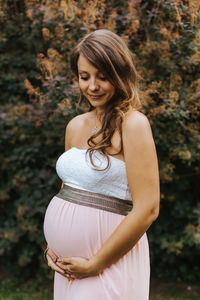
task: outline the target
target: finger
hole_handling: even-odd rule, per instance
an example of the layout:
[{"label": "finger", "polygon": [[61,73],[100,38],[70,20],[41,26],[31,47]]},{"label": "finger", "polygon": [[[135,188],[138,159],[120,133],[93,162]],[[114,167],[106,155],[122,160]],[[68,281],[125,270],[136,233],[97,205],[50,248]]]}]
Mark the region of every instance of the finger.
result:
[{"label": "finger", "polygon": [[72,279],[70,275],[66,273],[62,274],[60,272],[60,274],[69,280],[71,280]]},{"label": "finger", "polygon": [[61,264],[63,263],[56,262],[56,265],[67,272],[67,273],[71,274],[72,269],[71,271],[71,265],[67,264],[68,265],[65,264]]},{"label": "finger", "polygon": [[47,255],[47,258],[48,266],[55,271],[63,274],[66,272],[61,268],[55,264],[51,257]]},{"label": "finger", "polygon": [[65,257],[61,259],[58,259],[58,261],[63,263],[64,264],[69,264],[73,263],[73,259],[71,258],[67,258]]},{"label": "finger", "polygon": [[74,278],[76,277],[69,274],[66,274],[67,279],[72,281],[72,280],[76,279]]},{"label": "finger", "polygon": [[57,261],[57,257],[51,249],[49,248],[47,251],[47,255],[49,255],[55,263]]},{"label": "finger", "polygon": [[68,274],[62,269],[56,266],[54,262],[52,261],[51,257],[48,257],[48,266],[54,271],[55,271],[66,278],[70,280],[71,280],[70,275],[71,274]]}]

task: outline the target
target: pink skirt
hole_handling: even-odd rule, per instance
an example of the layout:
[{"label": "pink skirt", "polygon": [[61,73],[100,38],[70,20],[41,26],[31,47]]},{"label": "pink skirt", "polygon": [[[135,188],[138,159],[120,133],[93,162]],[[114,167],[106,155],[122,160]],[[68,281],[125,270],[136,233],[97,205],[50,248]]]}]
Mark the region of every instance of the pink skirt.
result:
[{"label": "pink skirt", "polygon": [[[97,209],[68,202],[54,195],[46,211],[44,222],[44,232],[46,240],[49,246],[56,255],[61,258],[63,257],[80,256],[88,259],[95,255],[115,229],[123,220],[124,216],[110,212]],[[102,274],[92,277],[70,281],[55,271],[54,284],[54,300],[145,300],[149,300],[149,284],[150,274],[149,251],[147,236],[144,234],[132,250],[131,250],[116,263],[104,270]]]}]

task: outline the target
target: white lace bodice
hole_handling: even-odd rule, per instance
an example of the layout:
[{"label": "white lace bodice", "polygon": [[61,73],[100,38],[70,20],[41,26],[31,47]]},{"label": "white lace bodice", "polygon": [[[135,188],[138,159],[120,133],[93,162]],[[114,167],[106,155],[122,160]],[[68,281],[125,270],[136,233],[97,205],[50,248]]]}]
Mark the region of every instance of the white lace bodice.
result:
[{"label": "white lace bodice", "polygon": [[[131,200],[131,197],[128,185],[127,177],[126,172],[125,162],[122,161],[110,155],[110,166],[107,170],[103,171],[98,171],[94,169],[91,163],[88,154],[86,157],[86,149],[80,149],[73,147],[67,151],[62,154],[58,159],[56,165],[56,170],[58,175],[65,184],[76,188],[93,192],[111,196],[123,199]],[[107,164],[107,160],[100,152],[96,151],[93,158],[95,165],[101,169],[105,168]]]}]

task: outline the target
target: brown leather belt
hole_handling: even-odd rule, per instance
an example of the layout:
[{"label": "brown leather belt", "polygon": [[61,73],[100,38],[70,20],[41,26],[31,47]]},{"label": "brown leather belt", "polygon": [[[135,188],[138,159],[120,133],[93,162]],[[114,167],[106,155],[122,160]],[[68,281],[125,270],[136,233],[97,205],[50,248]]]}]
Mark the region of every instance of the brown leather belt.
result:
[{"label": "brown leather belt", "polygon": [[132,201],[128,200],[125,200],[101,194],[74,188],[67,185],[64,185],[63,187],[56,196],[64,200],[80,205],[87,206],[98,209],[103,210],[122,215],[126,215],[131,211],[133,206]]}]

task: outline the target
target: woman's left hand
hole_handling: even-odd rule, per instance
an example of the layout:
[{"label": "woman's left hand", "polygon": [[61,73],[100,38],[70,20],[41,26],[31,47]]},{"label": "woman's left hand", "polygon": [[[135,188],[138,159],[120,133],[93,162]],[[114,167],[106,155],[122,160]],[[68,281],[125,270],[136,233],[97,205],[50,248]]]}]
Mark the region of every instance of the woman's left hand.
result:
[{"label": "woman's left hand", "polygon": [[94,263],[90,260],[80,257],[73,257],[69,258],[64,258],[56,262],[57,266],[58,266],[64,270],[65,270],[66,273],[69,274],[71,279],[80,279],[92,276],[95,276],[99,274],[100,272],[97,267],[95,267]]}]

